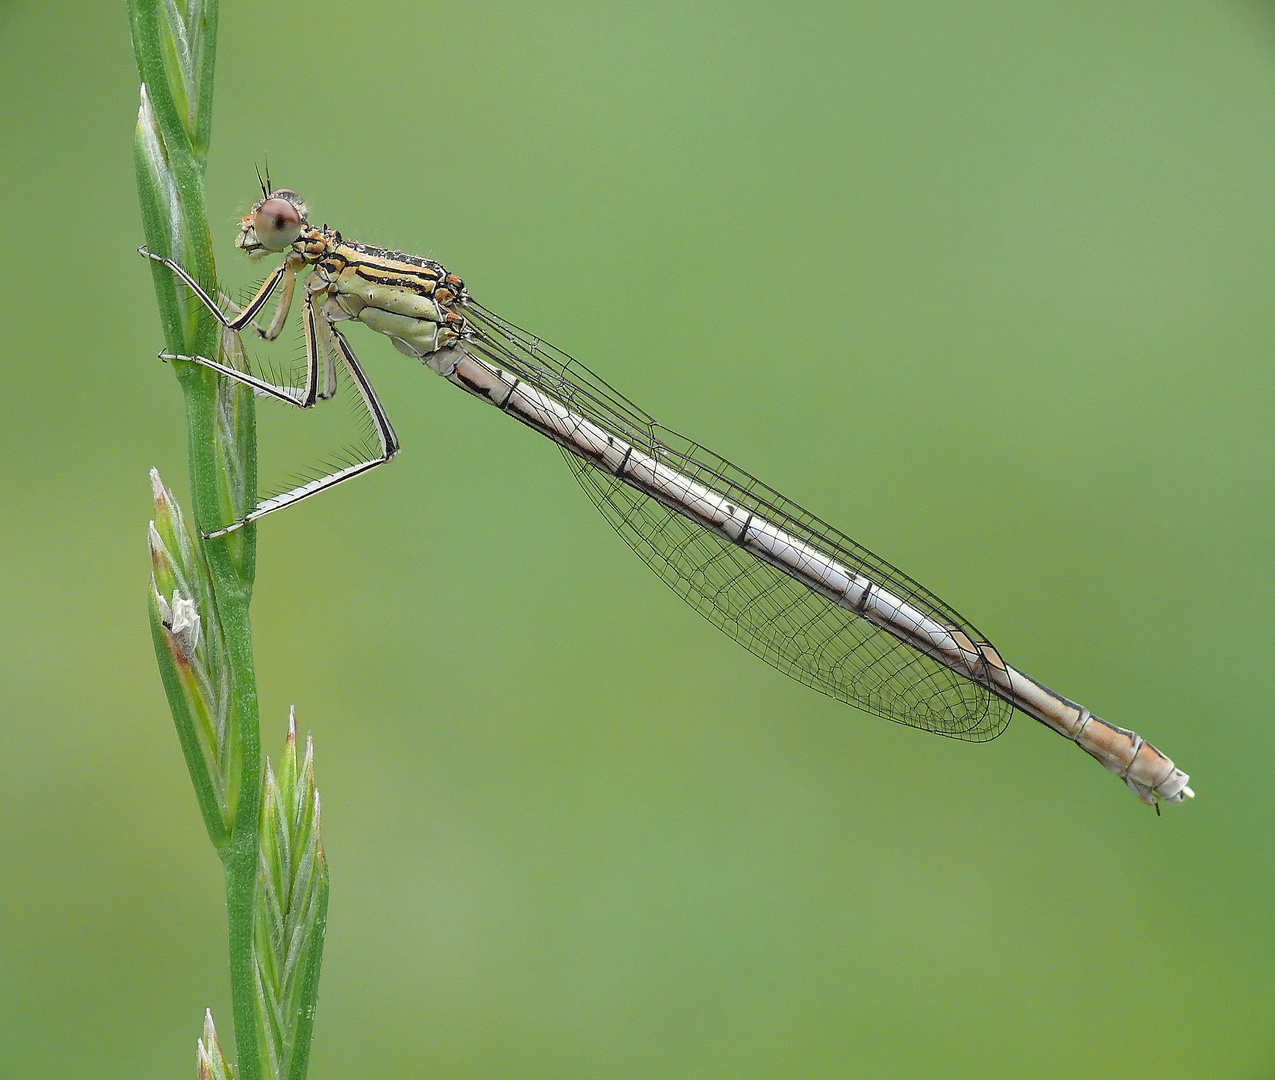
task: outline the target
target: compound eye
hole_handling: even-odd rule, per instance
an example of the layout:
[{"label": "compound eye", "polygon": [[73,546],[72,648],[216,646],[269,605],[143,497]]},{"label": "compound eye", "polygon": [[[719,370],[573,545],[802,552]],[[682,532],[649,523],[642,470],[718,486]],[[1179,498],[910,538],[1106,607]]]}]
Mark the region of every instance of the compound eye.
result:
[{"label": "compound eye", "polygon": [[285,198],[272,195],[260,203],[254,210],[252,221],[257,240],[268,250],[275,252],[282,251],[294,242],[300,234],[305,224],[304,219],[296,206]]}]

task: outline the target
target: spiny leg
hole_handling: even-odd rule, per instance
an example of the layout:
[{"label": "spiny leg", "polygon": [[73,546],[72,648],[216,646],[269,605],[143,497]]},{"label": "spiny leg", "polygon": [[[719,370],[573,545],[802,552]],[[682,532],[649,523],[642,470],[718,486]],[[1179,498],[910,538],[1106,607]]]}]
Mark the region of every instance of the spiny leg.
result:
[{"label": "spiny leg", "polygon": [[272,332],[275,337],[281,330],[292,300],[294,279],[305,261],[293,252],[267,277],[253,297],[233,318],[228,318],[204,288],[177,262],[141,247],[137,250],[144,256],[165,266],[190,288],[201,302],[225,328],[237,332],[251,323],[264,307],[284,276],[289,278],[275,316],[268,331],[259,331],[264,338]]},{"label": "spiny leg", "polygon": [[[310,319],[305,319],[306,367],[305,385],[299,390],[292,387],[276,385],[258,377],[206,357],[164,351],[159,354],[161,360],[181,360],[199,364],[251,387],[260,393],[301,408],[311,408],[319,396],[330,397],[330,393],[318,395],[318,348]],[[271,289],[283,278],[287,278],[282,304],[291,300],[296,271],[288,261],[280,266],[263,285],[254,299],[234,320],[228,320],[186,271],[173,261],[152,255],[151,257],[167,266],[194,290],[201,300],[227,329],[237,333],[249,320],[246,316],[251,310],[260,310]],[[325,388],[334,381],[334,375],[329,369],[325,379]],[[308,291],[305,299],[307,311],[312,307]],[[332,363],[329,352],[325,367],[330,369]],[[277,314],[275,321],[282,325],[282,319]]]},{"label": "spiny leg", "polygon": [[[332,313],[328,310],[333,301],[329,295],[322,309],[316,311],[314,296],[325,295],[323,286],[316,287],[313,283],[306,289],[304,327],[308,349],[312,348],[310,341],[314,342],[313,351],[318,354],[322,345],[323,367],[323,389],[317,392],[318,401],[331,399],[337,393],[337,365],[342,362],[354,365],[350,373],[362,372],[356,360],[345,355],[349,348],[343,337],[335,328]],[[364,395],[364,401],[380,431],[377,415],[378,410],[387,427],[388,423],[377,399],[375,411]],[[362,395],[362,388],[359,378],[354,379]],[[383,438],[381,444],[384,453],[386,444]]]},{"label": "spiny leg", "polygon": [[[304,259],[294,253],[289,254],[282,265],[268,277],[248,304],[242,308],[223,295],[222,300],[235,316],[229,319],[182,266],[139,247],[139,252],[167,267],[192,289],[208,310],[230,331],[239,332],[250,323],[262,339],[273,342],[280,334],[290,311],[299,272],[305,265]],[[299,396],[294,388],[279,387],[241,372],[234,372],[210,359],[182,354],[161,353],[160,358],[165,360],[180,359],[199,363],[244,382],[260,392],[302,407],[308,407],[316,400],[328,400],[336,394],[336,369],[329,351],[325,357],[322,390],[314,391],[317,373],[313,364],[308,365],[306,385]],[[281,280],[283,288],[270,325],[264,330],[252,320],[254,314],[259,313]]]},{"label": "spiny leg", "polygon": [[[300,393],[290,387],[282,387],[202,356],[162,352],[160,359],[189,361],[208,367],[261,393],[301,408],[311,408],[317,399],[331,398],[336,390],[336,353],[347,367],[372,420],[382,452],[377,457],[352,465],[261,502],[244,519],[204,535],[208,538],[220,537],[261,517],[352,478],[392,459],[400,451],[397,437],[374,388],[342,334],[337,331],[326,311],[316,311],[314,297],[324,290],[305,288],[303,326],[307,361],[305,386]],[[229,320],[207,293],[177,262],[139,247],[139,253],[166,266],[186,284],[225,328],[237,333],[259,313],[281,280],[285,289],[269,329],[258,332],[268,340],[280,333],[292,300],[296,276],[305,262],[292,254],[266,280],[246,306]],[[324,352],[324,390],[318,393],[319,350]]]},{"label": "spiny leg", "polygon": [[165,361],[180,360],[199,364],[246,385],[260,393],[300,408],[310,409],[315,403],[316,399],[318,357],[312,346],[311,336],[306,334],[307,361],[305,385],[299,391],[291,387],[279,386],[245,372],[206,357],[164,351],[158,354],[160,359]]},{"label": "spiny leg", "polygon": [[[280,334],[286,321],[292,303],[299,270],[305,262],[297,256],[291,254],[288,261],[296,261],[294,266],[285,266],[282,282],[282,291],[272,320],[268,327],[264,329],[253,320],[252,327],[263,340],[274,341]],[[236,319],[246,310],[222,293],[218,295],[222,306],[229,310]],[[320,393],[319,398],[331,397],[331,393]]]},{"label": "spiny leg", "polygon": [[[266,515],[333,487],[389,461],[399,452],[400,444],[376,392],[345,338],[334,326],[326,311],[315,310],[314,294],[307,290],[304,299],[304,325],[309,375],[308,380],[312,405],[319,349],[325,350],[327,364],[331,367],[333,349],[339,354],[348,371],[373,422],[381,452],[376,456],[338,470],[261,502],[245,518],[226,527],[206,534],[206,539],[222,536]],[[216,366],[231,377],[246,381],[242,373]],[[207,361],[197,358],[191,358],[207,365]],[[301,404],[293,399],[284,398],[294,404]]]},{"label": "spiny leg", "polygon": [[279,336],[287,319],[293,299],[298,273],[305,264],[301,257],[290,253],[285,262],[286,269],[283,277],[282,292],[274,315],[268,328],[264,330],[255,327],[264,340],[273,341]]},{"label": "spiny leg", "polygon": [[[324,373],[323,388],[317,395],[319,400],[328,400],[335,396],[337,389],[337,362],[331,350],[326,350],[324,360]],[[333,334],[337,333],[333,328]]]},{"label": "spiny leg", "polygon": [[[378,464],[393,458],[400,451],[400,443],[373,385],[362,368],[349,344],[325,312],[315,312],[312,304],[307,296],[307,309],[309,320],[319,319],[318,327],[325,333],[330,344],[334,343],[358,389],[373,422],[381,449],[381,457],[373,463]],[[335,369],[330,372],[331,379],[335,382]]]}]

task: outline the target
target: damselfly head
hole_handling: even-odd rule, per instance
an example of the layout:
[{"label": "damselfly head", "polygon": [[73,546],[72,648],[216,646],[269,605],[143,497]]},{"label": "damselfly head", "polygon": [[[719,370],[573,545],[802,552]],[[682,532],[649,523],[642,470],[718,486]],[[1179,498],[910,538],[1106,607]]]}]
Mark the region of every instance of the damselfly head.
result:
[{"label": "damselfly head", "polygon": [[268,253],[281,252],[292,244],[308,225],[308,208],[303,198],[289,189],[277,189],[255,204],[250,215],[241,220],[241,233],[236,239],[236,245],[250,257],[259,257]]}]

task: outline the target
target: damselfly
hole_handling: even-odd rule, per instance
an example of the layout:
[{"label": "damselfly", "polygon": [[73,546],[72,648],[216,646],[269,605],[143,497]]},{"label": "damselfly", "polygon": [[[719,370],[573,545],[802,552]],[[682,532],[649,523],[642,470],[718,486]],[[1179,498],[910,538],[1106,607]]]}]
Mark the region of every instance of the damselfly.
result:
[{"label": "damselfly", "polygon": [[284,385],[204,356],[161,353],[163,359],[196,362],[293,406],[309,408],[335,392],[338,364],[352,379],[375,429],[375,452],[258,504],[245,517],[209,534],[217,537],[390,461],[400,449],[390,418],[337,323],[355,318],[451,382],[556,442],[585,491],[617,531],[660,577],[710,621],[773,666],[819,691],[890,720],[957,739],[986,742],[1005,730],[1013,706],[1071,740],[1113,772],[1146,804],[1177,803],[1193,795],[1185,773],[1135,732],[1112,725],[1011,667],[973,624],[910,577],[733,464],[662,426],[572,357],[499,316],[471,297],[462,280],[432,260],[345,240],[337,230],[310,226],[307,206],[299,194],[262,184],[262,198],[241,222],[235,245],[251,258],[283,253],[284,259],[242,308],[219,301],[176,262],[141,248],[141,253],[169,268],[228,331],[237,333],[251,325],[277,290],[280,299],[263,339],[279,336],[300,282],[306,365],[303,386]]}]

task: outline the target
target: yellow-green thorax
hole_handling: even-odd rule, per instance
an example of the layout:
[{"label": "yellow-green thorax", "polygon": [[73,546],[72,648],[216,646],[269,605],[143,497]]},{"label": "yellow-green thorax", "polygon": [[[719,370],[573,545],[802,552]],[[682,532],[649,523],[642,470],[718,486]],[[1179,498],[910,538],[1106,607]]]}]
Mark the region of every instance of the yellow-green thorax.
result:
[{"label": "yellow-green thorax", "polygon": [[466,330],[466,319],[457,309],[468,298],[463,281],[434,260],[345,240],[336,230],[309,228],[291,245],[295,256],[315,269],[309,288],[319,302],[321,293],[328,294],[324,309],[333,320],[358,319],[374,331],[387,335],[401,352],[421,358],[455,343]]}]

